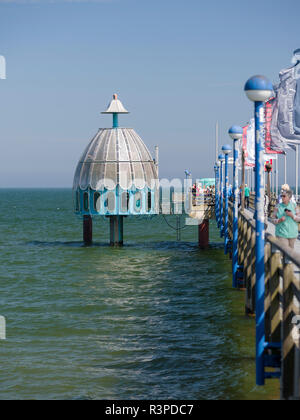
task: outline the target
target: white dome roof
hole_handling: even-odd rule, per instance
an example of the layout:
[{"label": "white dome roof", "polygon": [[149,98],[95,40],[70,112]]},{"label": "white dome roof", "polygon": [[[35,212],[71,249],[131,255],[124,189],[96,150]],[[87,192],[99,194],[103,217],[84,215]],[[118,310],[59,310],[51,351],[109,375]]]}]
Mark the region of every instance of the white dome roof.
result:
[{"label": "white dome roof", "polygon": [[122,189],[127,190],[133,187],[140,189],[147,187],[151,189],[157,188],[158,183],[158,179],[156,167],[150,153],[142,140],[134,130],[130,128],[110,128],[108,129],[100,129],[88,146],[82,156],[77,166],[74,179],[74,190],[80,189],[84,190],[88,188],[95,190],[101,190],[105,188],[111,190],[115,189],[118,184]]}]

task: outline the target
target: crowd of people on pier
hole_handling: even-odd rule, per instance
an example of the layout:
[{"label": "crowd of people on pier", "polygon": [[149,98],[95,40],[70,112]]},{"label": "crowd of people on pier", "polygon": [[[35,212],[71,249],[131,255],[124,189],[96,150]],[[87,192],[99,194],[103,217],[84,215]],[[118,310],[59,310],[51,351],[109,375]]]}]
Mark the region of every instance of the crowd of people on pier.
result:
[{"label": "crowd of people on pier", "polygon": [[203,202],[207,202],[214,198],[215,194],[215,186],[213,185],[201,185],[203,184],[197,182],[193,184],[192,189],[192,202],[193,206],[196,206],[198,202],[203,201]]}]

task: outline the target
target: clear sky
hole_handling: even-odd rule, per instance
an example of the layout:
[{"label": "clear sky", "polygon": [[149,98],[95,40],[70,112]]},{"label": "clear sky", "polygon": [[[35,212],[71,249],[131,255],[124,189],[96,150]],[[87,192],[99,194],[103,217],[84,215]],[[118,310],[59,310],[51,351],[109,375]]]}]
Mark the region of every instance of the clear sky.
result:
[{"label": "clear sky", "polygon": [[[0,187],[67,187],[72,185],[75,166],[86,145],[99,127],[111,127],[111,117],[102,114],[114,93],[118,93],[124,105],[131,113],[127,116],[120,116],[120,125],[135,128],[153,154],[155,144],[160,146],[160,177],[183,177],[184,169],[190,169],[195,177],[212,176],[215,157],[215,121],[220,123],[220,144],[231,143],[226,133],[230,125],[246,123],[253,114],[252,105],[243,93],[244,82],[252,75],[264,74],[276,83],[280,69],[290,65],[293,50],[300,47],[299,24],[300,0],[208,0],[96,0],[92,1],[44,0],[0,0],[0,55],[5,57],[7,65],[7,80],[0,80]],[[291,156],[290,172],[294,164]]]}]

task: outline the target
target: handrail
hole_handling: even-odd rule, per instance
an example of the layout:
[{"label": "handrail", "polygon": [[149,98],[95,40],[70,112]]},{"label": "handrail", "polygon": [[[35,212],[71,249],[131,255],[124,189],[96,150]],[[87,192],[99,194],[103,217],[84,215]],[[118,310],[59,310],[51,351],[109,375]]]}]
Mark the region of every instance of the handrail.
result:
[{"label": "handrail", "polygon": [[[265,266],[265,336],[266,340],[265,367],[265,378],[281,377],[281,399],[300,399],[300,330],[294,322],[300,320],[300,256],[297,252],[282,244],[271,234],[266,233],[264,258]],[[244,211],[240,210],[238,220],[238,256],[240,271],[243,277],[243,286],[246,291],[246,314],[255,314],[256,306],[256,296],[255,292],[256,284],[255,261],[255,240],[256,236],[255,221]],[[232,221],[233,205],[230,201],[228,210],[229,214],[229,221]],[[229,223],[229,236],[232,236],[232,223]]]}]

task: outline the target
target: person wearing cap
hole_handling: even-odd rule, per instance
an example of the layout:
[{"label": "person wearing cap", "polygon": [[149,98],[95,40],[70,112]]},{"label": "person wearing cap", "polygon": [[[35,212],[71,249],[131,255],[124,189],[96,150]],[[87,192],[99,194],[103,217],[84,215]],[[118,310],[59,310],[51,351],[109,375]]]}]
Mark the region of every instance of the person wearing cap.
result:
[{"label": "person wearing cap", "polygon": [[295,203],[294,204],[291,200],[293,194],[291,190],[287,190],[283,189],[281,196],[282,202],[278,204],[274,212],[274,218],[275,216],[274,224],[276,225],[275,234],[276,238],[280,244],[287,246],[293,249],[298,235],[298,224],[300,221],[300,214]]}]

